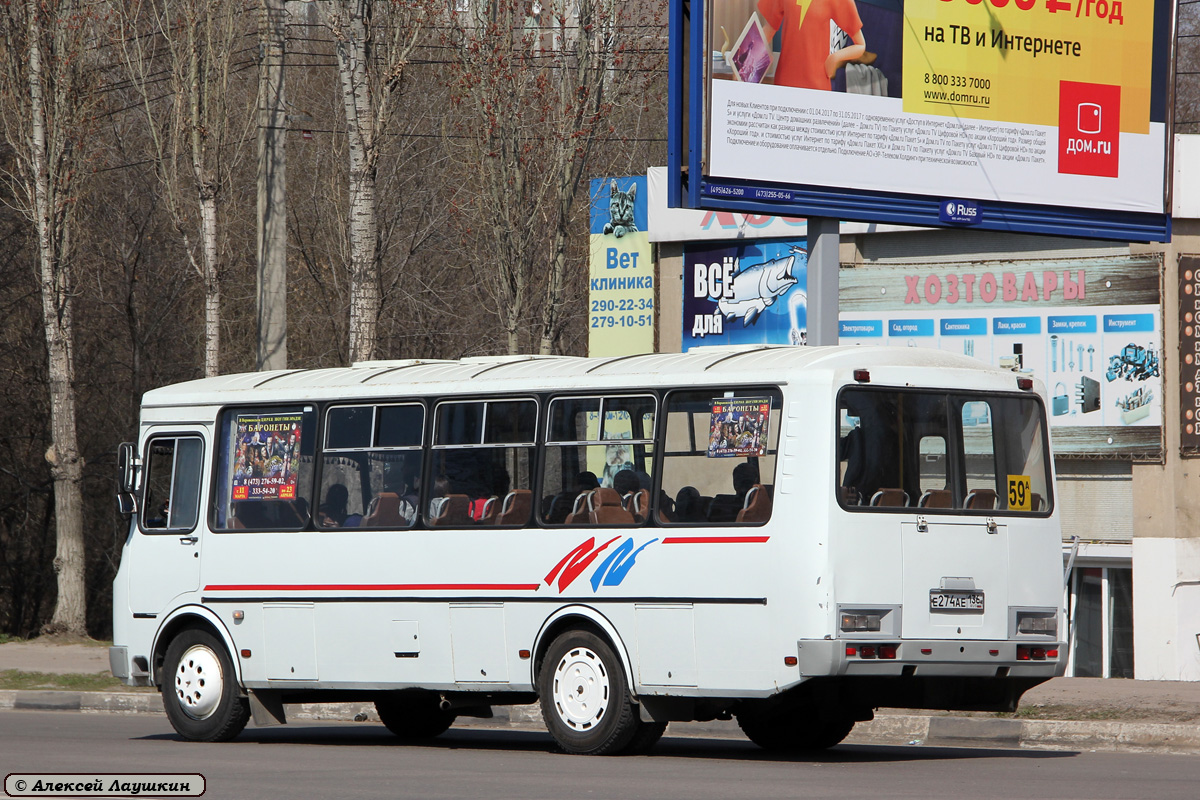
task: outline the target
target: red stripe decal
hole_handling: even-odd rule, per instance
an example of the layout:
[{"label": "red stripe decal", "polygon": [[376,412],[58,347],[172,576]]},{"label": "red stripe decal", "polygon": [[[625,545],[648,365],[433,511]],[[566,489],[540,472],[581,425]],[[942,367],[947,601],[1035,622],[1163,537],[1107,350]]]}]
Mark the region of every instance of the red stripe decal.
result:
[{"label": "red stripe decal", "polygon": [[770,536],[718,536],[704,537],[699,536],[695,537],[667,537],[662,540],[662,544],[717,544],[765,543],[769,540]]},{"label": "red stripe decal", "polygon": [[537,591],[539,584],[533,584],[342,584],[285,584],[206,585],[203,591],[246,591],[255,592],[278,591],[457,591]]}]

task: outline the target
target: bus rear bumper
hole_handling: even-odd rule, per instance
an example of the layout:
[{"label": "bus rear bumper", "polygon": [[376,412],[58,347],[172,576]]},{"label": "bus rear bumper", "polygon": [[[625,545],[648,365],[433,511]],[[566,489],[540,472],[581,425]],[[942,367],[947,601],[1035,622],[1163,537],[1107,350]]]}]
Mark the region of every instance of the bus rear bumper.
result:
[{"label": "bus rear bumper", "polygon": [[802,640],[798,642],[798,665],[803,678],[830,676],[909,676],[932,677],[1028,678],[1047,679],[1063,675],[1066,664],[1066,648],[1062,642],[972,640],[899,640],[832,639],[828,640]]}]

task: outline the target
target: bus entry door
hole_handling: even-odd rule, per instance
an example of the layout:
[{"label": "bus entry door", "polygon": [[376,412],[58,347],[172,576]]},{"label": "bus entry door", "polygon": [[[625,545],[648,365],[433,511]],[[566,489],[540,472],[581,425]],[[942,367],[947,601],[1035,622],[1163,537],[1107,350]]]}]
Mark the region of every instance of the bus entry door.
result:
[{"label": "bus entry door", "polygon": [[170,434],[154,435],[147,442],[143,471],[143,496],[139,527],[135,530],[123,557],[131,560],[129,593],[130,610],[134,615],[164,613],[170,601],[184,593],[195,591],[199,585],[202,518],[200,502],[206,437],[200,432],[180,433],[173,430]]},{"label": "bus entry door", "polygon": [[998,525],[991,518],[970,523],[940,523],[918,518],[917,522],[902,522],[903,604],[903,637],[907,639],[945,639],[982,640],[1005,639],[1008,634],[1008,585],[1009,553],[1007,525]]}]

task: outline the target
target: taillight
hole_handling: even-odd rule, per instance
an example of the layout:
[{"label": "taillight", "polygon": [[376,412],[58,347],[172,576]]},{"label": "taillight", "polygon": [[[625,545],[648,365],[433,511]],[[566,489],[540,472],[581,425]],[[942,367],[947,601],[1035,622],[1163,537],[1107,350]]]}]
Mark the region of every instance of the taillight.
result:
[{"label": "taillight", "polygon": [[1033,646],[1017,646],[1017,660],[1029,661],[1027,660],[1045,660],[1048,658],[1058,658],[1058,649],[1053,649],[1047,650],[1046,648]]},{"label": "taillight", "polygon": [[898,644],[889,644],[871,645],[861,644],[859,645],[847,645],[845,648],[845,655],[851,657],[856,656],[863,659],[896,659],[898,655]]}]

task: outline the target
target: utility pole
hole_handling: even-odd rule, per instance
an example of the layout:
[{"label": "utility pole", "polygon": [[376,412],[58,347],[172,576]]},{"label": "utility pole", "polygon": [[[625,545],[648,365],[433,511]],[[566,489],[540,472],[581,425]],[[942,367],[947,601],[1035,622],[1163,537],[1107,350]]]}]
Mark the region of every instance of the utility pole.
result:
[{"label": "utility pole", "polygon": [[257,312],[258,345],[256,363],[259,370],[285,369],[287,365],[286,200],[286,121],[284,90],[284,63],[286,16],[285,0],[260,0],[260,76],[258,106],[259,137],[258,141]]}]

